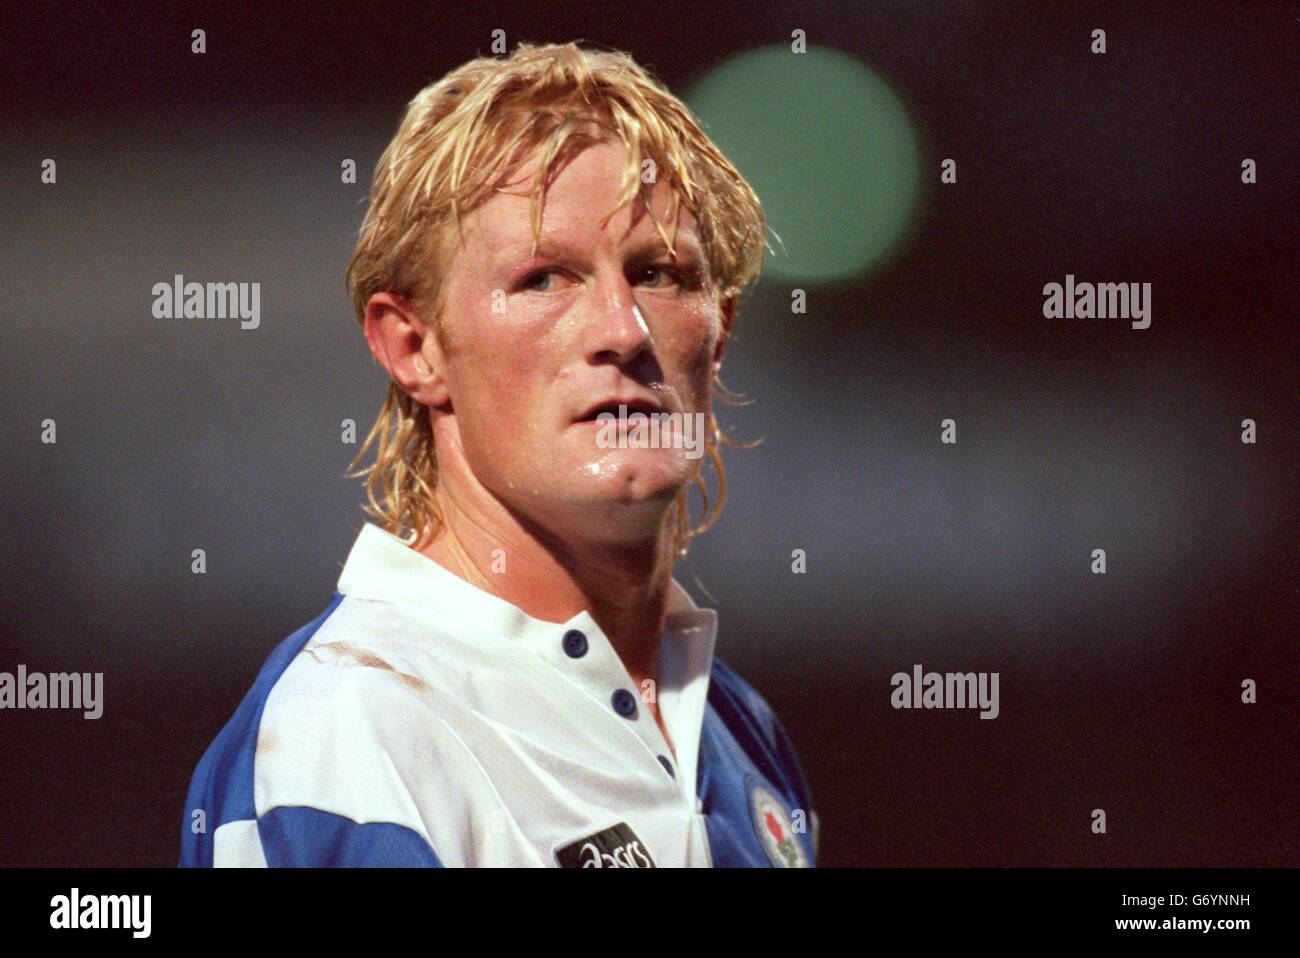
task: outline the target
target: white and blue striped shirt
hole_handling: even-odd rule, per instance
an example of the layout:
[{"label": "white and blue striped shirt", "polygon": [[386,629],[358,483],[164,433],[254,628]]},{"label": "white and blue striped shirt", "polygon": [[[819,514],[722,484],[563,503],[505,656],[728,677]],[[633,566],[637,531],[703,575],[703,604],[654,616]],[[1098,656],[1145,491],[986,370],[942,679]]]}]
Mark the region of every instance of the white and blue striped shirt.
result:
[{"label": "white and blue striped shirt", "polygon": [[[765,701],[714,655],[716,612],[698,608],[675,580],[661,645],[659,683],[654,692],[636,688],[614,649],[587,611],[562,624],[541,621],[465,581],[377,526],[365,525],[349,555],[332,600],[320,616],[276,646],[244,700],[199,761],[183,812],[181,866],[805,866],[815,864],[817,819],[792,744]],[[644,701],[653,693],[676,753],[675,760]]]}]

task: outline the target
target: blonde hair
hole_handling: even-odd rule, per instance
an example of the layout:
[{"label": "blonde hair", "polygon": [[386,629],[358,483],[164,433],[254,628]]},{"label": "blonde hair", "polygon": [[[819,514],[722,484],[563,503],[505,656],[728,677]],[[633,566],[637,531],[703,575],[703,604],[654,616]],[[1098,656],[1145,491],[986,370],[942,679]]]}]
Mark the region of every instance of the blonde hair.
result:
[{"label": "blonde hair", "polygon": [[[753,189],[699,128],[686,106],[623,52],[582,49],[572,43],[538,46],[522,42],[508,58],[477,58],[422,89],[408,104],[397,131],[378,161],[370,187],[369,204],[346,274],[347,287],[362,325],[370,297],[389,291],[419,305],[432,304],[433,329],[441,339],[445,266],[462,217],[492,196],[499,173],[535,155],[541,156],[531,198],[534,247],[540,235],[541,208],[554,164],[609,134],[621,141],[629,154],[618,209],[647,189],[642,182],[643,163],[650,161],[657,176],[667,176],[673,190],[672,223],[682,203],[695,216],[717,305],[738,295],[761,271],[766,226],[761,204]],[[438,465],[427,410],[393,381],[373,428],[350,467],[355,468],[372,444],[376,447],[374,464],[348,475],[366,478],[367,512],[391,533],[414,540],[424,533],[435,534],[441,522],[434,497]],[[739,445],[723,435],[710,408],[707,418],[706,450],[718,474],[718,494],[712,509],[702,467],[693,478],[703,497],[704,519],[692,528],[684,488],[673,505],[674,555],[685,556],[689,541],[718,519],[725,496],[725,477],[718,444]],[[647,212],[669,250],[674,246],[647,203]],[[714,376],[725,402],[735,398]],[[592,136],[591,123],[606,132]]]}]

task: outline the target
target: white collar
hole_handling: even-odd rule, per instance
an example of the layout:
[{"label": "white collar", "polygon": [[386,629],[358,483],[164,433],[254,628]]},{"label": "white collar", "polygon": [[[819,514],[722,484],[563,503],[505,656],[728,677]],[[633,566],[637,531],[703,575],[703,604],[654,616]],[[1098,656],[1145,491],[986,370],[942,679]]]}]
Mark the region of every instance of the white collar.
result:
[{"label": "white collar", "polygon": [[[582,611],[563,624],[533,618],[508,601],[476,587],[375,524],[367,523],[361,530],[338,579],[338,592],[356,598],[414,605],[432,613],[464,635],[485,641],[504,638],[527,647],[555,662],[561,639],[569,629],[579,629],[592,641],[613,648],[588,611]],[[671,582],[666,623],[661,638],[657,700],[689,782],[693,783],[698,755],[698,742],[716,641],[717,619],[716,610],[698,607],[675,577]],[[593,694],[607,695],[601,688],[592,687]],[[607,674],[600,679],[611,680],[616,676]]]},{"label": "white collar", "polygon": [[[464,621],[475,629],[526,642],[540,633],[547,641],[560,629],[571,627],[571,622],[553,623],[531,617],[509,602],[475,586],[428,557],[412,549],[398,537],[368,522],[362,529],[349,555],[338,582],[338,592],[355,597],[383,601],[414,603],[434,609],[440,615]],[[674,632],[716,625],[716,610],[699,608],[675,577],[671,582],[667,606],[668,618],[666,629]]]}]

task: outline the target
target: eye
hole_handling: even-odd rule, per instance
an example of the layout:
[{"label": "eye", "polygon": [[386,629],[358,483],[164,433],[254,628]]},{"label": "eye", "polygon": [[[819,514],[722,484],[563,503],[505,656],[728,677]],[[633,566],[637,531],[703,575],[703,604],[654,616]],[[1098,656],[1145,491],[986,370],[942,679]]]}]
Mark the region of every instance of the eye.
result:
[{"label": "eye", "polygon": [[546,281],[553,275],[559,275],[560,271],[555,269],[542,269],[534,272],[525,277],[519,285],[519,289],[537,292],[544,292],[553,291],[553,287]]},{"label": "eye", "polygon": [[[679,285],[684,285],[685,279],[681,272],[675,269],[661,266],[651,266],[641,270],[637,277],[644,280],[648,275],[659,274],[672,279]],[[649,284],[652,288],[660,288],[663,284],[655,283]]]}]

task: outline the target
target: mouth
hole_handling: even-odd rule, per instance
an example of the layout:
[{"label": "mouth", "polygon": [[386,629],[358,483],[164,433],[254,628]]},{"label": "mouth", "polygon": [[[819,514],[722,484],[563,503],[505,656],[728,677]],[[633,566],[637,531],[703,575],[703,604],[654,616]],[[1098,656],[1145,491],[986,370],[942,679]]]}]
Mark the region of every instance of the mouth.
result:
[{"label": "mouth", "polygon": [[597,422],[600,415],[607,413],[617,418],[620,414],[620,407],[624,407],[624,414],[629,417],[636,413],[641,413],[647,416],[664,411],[662,407],[656,403],[642,398],[630,397],[629,398],[605,400],[592,406],[574,422]]}]

